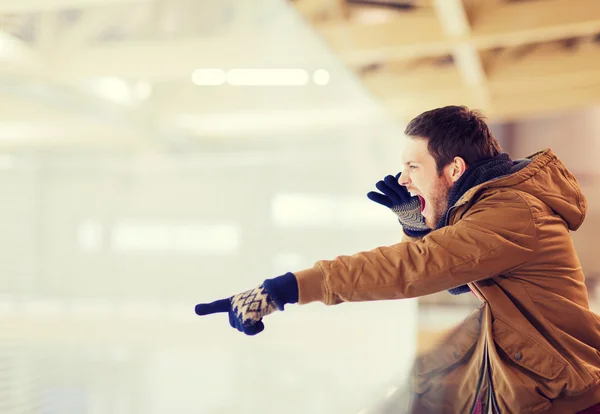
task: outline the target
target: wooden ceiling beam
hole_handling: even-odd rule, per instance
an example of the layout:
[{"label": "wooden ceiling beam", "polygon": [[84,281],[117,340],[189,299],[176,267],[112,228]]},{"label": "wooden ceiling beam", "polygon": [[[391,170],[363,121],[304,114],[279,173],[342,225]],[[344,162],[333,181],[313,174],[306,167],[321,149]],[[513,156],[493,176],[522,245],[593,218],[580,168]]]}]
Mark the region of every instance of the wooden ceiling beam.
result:
[{"label": "wooden ceiling beam", "polygon": [[493,103],[492,108],[486,109],[477,107],[477,97],[469,90],[459,88],[425,92],[418,94],[409,94],[393,97],[381,98],[382,103],[386,105],[390,114],[405,122],[424,111],[447,105],[465,105],[474,109],[482,109],[489,120],[493,122],[505,122],[588,106],[600,104],[600,81],[576,86],[570,85],[535,91],[506,89],[502,91],[491,91],[490,95]]},{"label": "wooden ceiling beam", "polygon": [[511,121],[555,113],[559,113],[562,111],[600,104],[600,82],[577,86],[559,87],[542,91],[538,91],[534,93],[524,90],[520,92],[514,91],[497,92],[492,94],[495,103],[493,110],[487,115],[492,119],[499,121]]},{"label": "wooden ceiling beam", "polygon": [[431,65],[427,65],[396,72],[384,69],[363,76],[362,78],[365,85],[374,95],[386,98],[406,94],[417,94],[424,91],[448,89],[449,86],[454,87],[461,85],[462,81],[461,75],[454,65],[446,65],[439,67]]},{"label": "wooden ceiling beam", "polygon": [[516,57],[514,51],[505,51],[495,56],[490,56],[486,61],[490,87],[493,91],[514,90],[534,90],[555,88],[558,84],[562,87],[571,85],[576,86],[600,80],[600,43],[584,42],[569,49],[557,44],[547,44],[528,51],[526,55]]},{"label": "wooden ceiling beam", "polygon": [[292,0],[292,2],[298,12],[308,20],[313,23],[329,20],[336,20],[345,19],[348,15],[347,11],[348,7],[344,0]]},{"label": "wooden ceiling beam", "polygon": [[434,56],[450,53],[453,41],[446,37],[437,19],[435,12],[430,8],[396,15],[393,19],[383,23],[367,24],[359,24],[348,21],[332,21],[314,25],[317,31],[333,51],[353,67],[380,61],[398,60],[423,56]]},{"label": "wooden ceiling beam", "polygon": [[579,0],[575,2],[568,0],[546,0],[526,2],[498,3],[480,7],[472,19],[472,40],[478,48],[483,49],[514,46],[531,43],[545,42],[560,39],[592,35],[600,32],[600,3],[596,0]]},{"label": "wooden ceiling beam", "polygon": [[371,63],[427,56],[437,56],[452,53],[455,47],[469,43],[479,50],[521,45],[600,33],[600,3],[596,0],[578,0],[576,8],[571,0],[545,0],[547,1],[483,4],[474,12],[468,14],[473,17],[470,33],[459,36],[449,35],[438,19],[434,8],[424,8],[402,13],[394,13],[389,21],[371,24],[357,23],[350,20],[332,20],[324,22],[314,22],[313,26],[338,56],[352,67]]},{"label": "wooden ceiling beam", "polygon": [[[551,89],[558,85],[576,85],[600,80],[600,42],[583,41],[568,47],[559,43],[546,44],[527,50],[514,48],[483,55],[483,63],[486,68],[486,78],[490,87],[499,90],[527,89],[539,84]],[[376,70],[361,75],[364,83],[377,94],[395,95],[444,88],[461,87],[462,78],[460,68],[453,64],[435,64],[431,61],[422,60],[402,65],[390,63]]]},{"label": "wooden ceiling beam", "polygon": [[431,109],[451,105],[465,105],[474,109],[484,109],[478,107],[478,96],[471,88],[457,87],[452,89],[448,88],[439,90],[429,90],[418,93],[411,93],[399,94],[395,96],[379,97],[381,101],[387,108],[389,113],[403,122],[407,122],[418,114]]},{"label": "wooden ceiling beam", "polygon": [[452,50],[453,61],[461,75],[463,85],[472,89],[471,93],[475,94],[477,103],[476,106],[486,110],[491,107],[491,102],[487,85],[486,74],[478,51],[475,47],[473,43],[466,40],[471,37],[471,28],[465,7],[462,0],[436,0],[434,4],[437,15],[440,22],[447,37],[451,38],[455,41]]}]

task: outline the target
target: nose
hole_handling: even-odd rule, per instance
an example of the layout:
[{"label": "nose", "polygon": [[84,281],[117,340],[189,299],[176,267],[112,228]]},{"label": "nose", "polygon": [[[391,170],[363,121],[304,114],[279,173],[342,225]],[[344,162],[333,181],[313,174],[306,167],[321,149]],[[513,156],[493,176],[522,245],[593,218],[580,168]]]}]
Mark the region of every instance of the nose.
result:
[{"label": "nose", "polygon": [[398,179],[398,183],[403,186],[405,186],[409,185],[411,181],[410,178],[409,173],[406,171],[402,171],[402,172],[399,178]]}]

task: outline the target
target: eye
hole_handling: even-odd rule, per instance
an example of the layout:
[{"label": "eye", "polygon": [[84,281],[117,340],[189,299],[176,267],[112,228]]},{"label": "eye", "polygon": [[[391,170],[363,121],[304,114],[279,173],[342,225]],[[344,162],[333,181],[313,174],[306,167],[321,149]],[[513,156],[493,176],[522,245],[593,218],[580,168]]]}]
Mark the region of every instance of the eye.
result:
[{"label": "eye", "polygon": [[417,169],[417,166],[411,165],[408,167],[412,170]]}]

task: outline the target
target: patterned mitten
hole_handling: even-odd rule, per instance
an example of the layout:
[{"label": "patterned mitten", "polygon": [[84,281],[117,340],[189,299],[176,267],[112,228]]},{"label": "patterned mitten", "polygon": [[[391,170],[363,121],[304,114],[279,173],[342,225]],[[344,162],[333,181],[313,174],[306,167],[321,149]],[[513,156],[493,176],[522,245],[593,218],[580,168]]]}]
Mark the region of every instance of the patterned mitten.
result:
[{"label": "patterned mitten", "polygon": [[376,183],[376,186],[383,194],[373,191],[368,193],[367,197],[373,201],[386,207],[392,210],[396,215],[405,232],[410,236],[419,237],[426,235],[431,230],[426,226],[424,218],[421,213],[421,203],[418,197],[412,197],[406,188],[398,183],[401,173],[396,175],[396,177],[389,175],[382,180]]},{"label": "patterned mitten", "polygon": [[283,311],[285,304],[298,302],[298,290],[296,278],[291,272],[273,279],[267,279],[264,283],[257,287],[226,299],[222,299],[211,303],[204,303],[196,305],[195,310],[196,314],[203,315],[218,313],[228,313],[230,325],[240,331],[248,335],[254,335],[264,331],[263,317],[277,311]]}]

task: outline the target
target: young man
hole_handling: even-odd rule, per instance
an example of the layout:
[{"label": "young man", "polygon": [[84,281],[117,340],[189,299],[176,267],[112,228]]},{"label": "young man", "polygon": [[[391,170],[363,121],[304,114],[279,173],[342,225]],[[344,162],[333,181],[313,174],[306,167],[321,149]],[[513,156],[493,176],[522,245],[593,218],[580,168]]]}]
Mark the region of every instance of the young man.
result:
[{"label": "young man", "polygon": [[389,176],[375,185],[382,193],[368,193],[369,198],[390,208],[397,215],[406,235],[401,243],[327,261],[320,261],[312,268],[266,280],[258,288],[215,302],[195,306],[198,315],[227,312],[232,326],[251,336],[264,330],[262,318],[287,304],[320,301],[328,305],[349,301],[385,300],[418,297],[446,290],[454,294],[473,292],[482,302],[481,307],[451,333],[434,352],[421,356],[415,365],[411,412],[460,413],[486,411],[509,413],[575,413],[600,403],[600,320],[589,308],[583,273],[569,234],[581,226],[586,213],[586,201],[575,178],[550,150],[539,152],[521,161],[512,161],[503,153],[480,115],[464,107],[450,106],[423,113],[410,122],[405,132],[408,137],[402,172],[396,177]]}]

